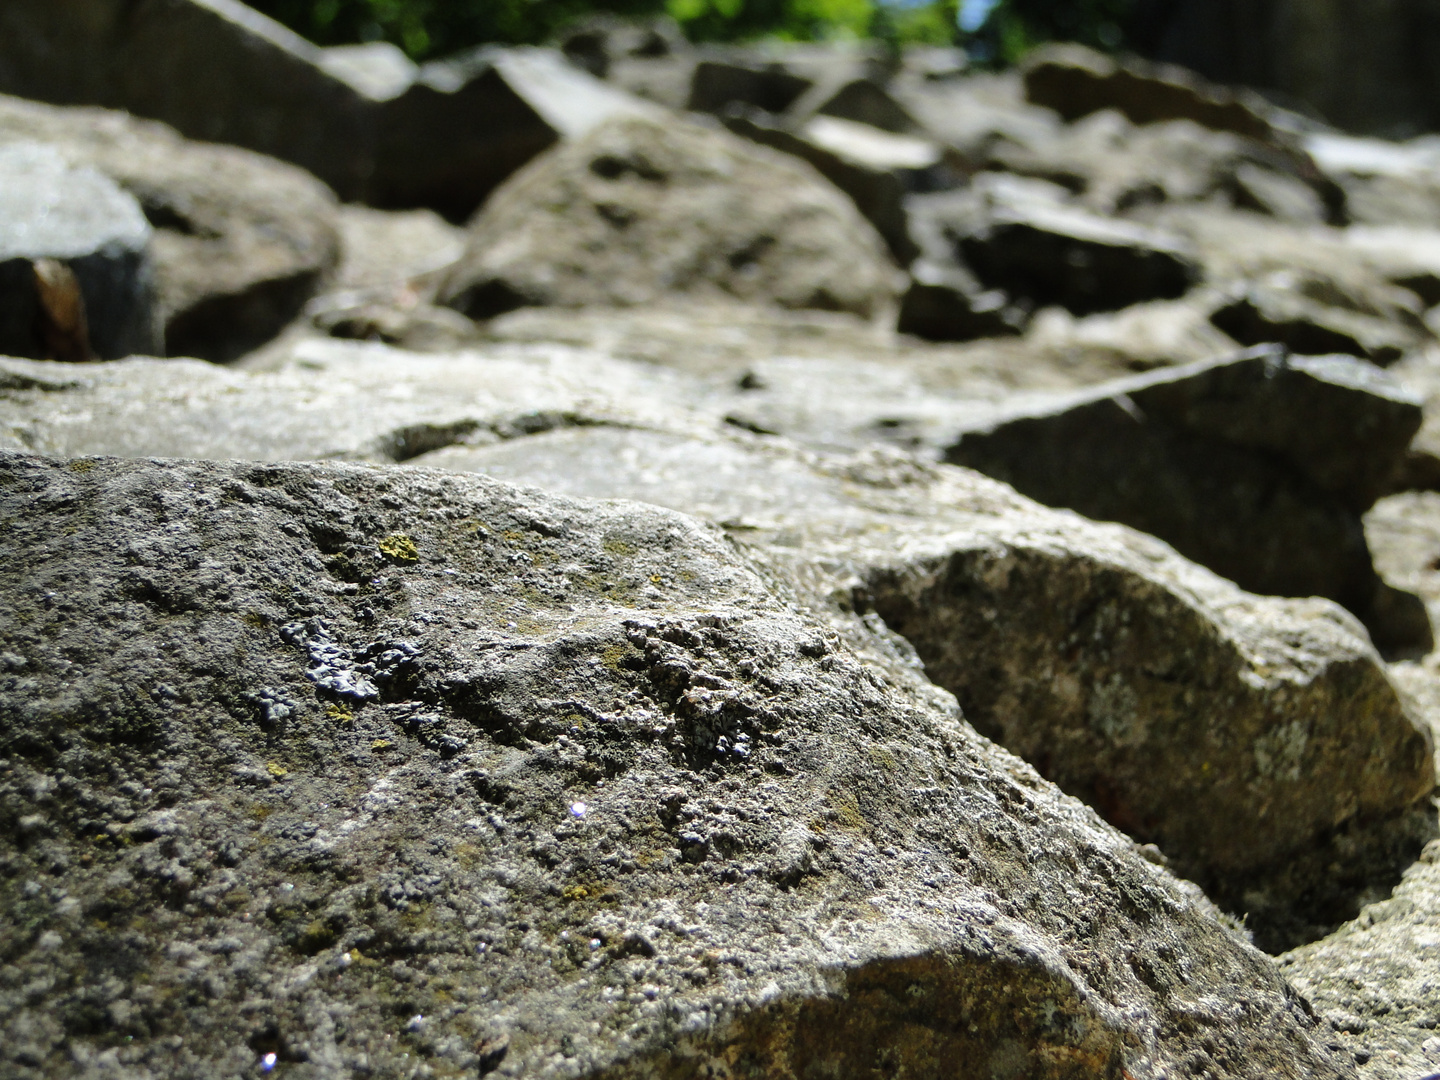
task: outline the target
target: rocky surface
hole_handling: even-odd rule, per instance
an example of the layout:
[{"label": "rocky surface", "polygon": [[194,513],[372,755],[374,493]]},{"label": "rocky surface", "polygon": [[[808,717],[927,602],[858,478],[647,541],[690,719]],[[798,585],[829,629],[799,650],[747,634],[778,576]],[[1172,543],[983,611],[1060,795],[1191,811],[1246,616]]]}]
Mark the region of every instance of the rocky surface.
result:
[{"label": "rocky surface", "polygon": [[896,300],[897,276],[878,235],[848,201],[806,166],[723,132],[681,122],[634,118],[610,122],[512,178],[470,226],[469,249],[442,288],[442,301],[475,318],[488,318],[522,306],[645,305],[668,295],[692,295],[701,300],[727,296],[789,308],[817,308],[881,318]]},{"label": "rocky surface", "polygon": [[1070,507],[1097,519],[1121,521],[1165,539],[1186,555],[1256,592],[1293,596],[1325,595],[1344,604],[1363,620],[1383,648],[1429,650],[1434,643],[1430,623],[1418,602],[1380,582],[1372,567],[1358,516],[1390,489],[1423,418],[1418,398],[1371,366],[1345,357],[1290,358],[1283,350],[1267,349],[1100,385],[1079,395],[1017,404],[961,433],[946,455],[947,460],[985,472],[1048,504]]},{"label": "rocky surface", "polygon": [[[0,1072],[23,1076],[840,1074],[948,1075],[960,1059],[989,1076],[1416,1075],[1433,1066],[1428,842],[1436,836],[1431,730],[1440,717],[1440,673],[1428,628],[1439,615],[1440,196],[1433,144],[1359,138],[1194,76],[1068,49],[1037,54],[1022,71],[976,73],[954,49],[891,54],[866,44],[690,46],[670,24],[594,20],[545,49],[484,49],[418,66],[384,43],[318,50],[232,0],[86,0],[65,10],[20,0],[0,8],[0,84],[62,101],[125,104],[182,129],[303,161],[348,200],[288,164],[117,113],[0,99],[0,158],[41,142],[62,168],[116,184],[147,221],[165,349],[191,358],[79,363],[0,358],[0,711]],[[80,360],[80,275],[61,259],[25,255],[23,281],[46,305],[44,355]],[[1141,525],[1176,544],[1046,507],[952,463],[967,456],[1045,500]]]},{"label": "rocky surface", "polygon": [[71,168],[52,148],[38,142],[0,146],[0,319],[0,350],[12,355],[69,361],[115,360],[137,352],[153,351],[160,343],[151,251],[152,233],[138,203],[107,178],[91,170]]},{"label": "rocky surface", "polygon": [[69,163],[103,173],[136,199],[153,228],[154,284],[164,341],[149,337],[106,356],[113,359],[134,353],[190,356],[219,361],[233,360],[270,340],[291,322],[334,272],[340,249],[334,196],[325,186],[299,169],[240,149],[188,142],[166,126],[99,109],[63,109],[0,97],[0,146],[16,141],[43,142]]},{"label": "rocky surface", "polygon": [[[653,507],[583,503],[451,474],[342,467],[59,461],[3,456],[5,535],[32,558],[6,564],[7,592],[25,599],[5,612],[5,906],[17,918],[5,949],[6,1071],[23,1078],[68,1069],[192,1076],[279,1066],[297,1077],[442,1068],[499,1075],[622,1076],[750,1062],[770,1073],[886,1066],[938,1077],[961,1058],[1010,1076],[1157,1076],[1182,1068],[1243,1076],[1350,1076],[1349,1064],[1318,1042],[1319,1025],[1263,958],[1214,920],[1202,901],[1014,759],[969,733],[943,697],[886,684],[820,627],[787,608],[715,533]],[[1097,964],[1098,948],[1127,960]]]}]

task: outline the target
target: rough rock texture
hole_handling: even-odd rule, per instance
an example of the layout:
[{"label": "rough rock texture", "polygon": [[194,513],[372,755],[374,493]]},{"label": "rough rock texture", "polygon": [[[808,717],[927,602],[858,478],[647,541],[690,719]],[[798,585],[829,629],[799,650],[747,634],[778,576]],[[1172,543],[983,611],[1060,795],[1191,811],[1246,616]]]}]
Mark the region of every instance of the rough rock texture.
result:
[{"label": "rough rock texture", "polygon": [[[1420,800],[1433,788],[1429,743],[1405,712],[1358,627],[1321,601],[1282,602],[1246,596],[1145,537],[1047,511],[965,471],[921,468],[907,458],[866,455],[843,461],[807,458],[776,444],[589,426],[484,447],[440,449],[415,461],[578,494],[642,499],[722,521],[860,650],[902,671],[911,646],[880,647],[869,633],[877,616],[915,647],[931,678],[957,695],[970,721],[1142,841],[1158,843],[1181,872],[1203,883],[1272,949],[1314,938],[1383,890],[1433,833],[1433,815]],[[1361,716],[1388,749],[1356,754]]]},{"label": "rough rock texture", "polygon": [[107,178],[92,170],[72,168],[48,146],[36,143],[0,145],[0,351],[13,355],[72,361],[115,358],[160,350],[151,253],[152,233],[138,203]]},{"label": "rough rock texture", "polygon": [[1120,381],[1069,398],[1014,405],[1013,410],[962,434],[946,459],[981,470],[1048,504],[1067,506],[1095,518],[1123,522],[1165,539],[1179,551],[1253,591],[1278,595],[1331,597],[1358,614],[1382,649],[1430,648],[1432,633],[1417,600],[1383,585],[1374,572],[1358,516],[1387,490],[1422,419],[1419,400],[1371,366],[1345,357],[1289,358],[1281,351],[1263,350]]},{"label": "rough rock texture", "polygon": [[486,318],[526,305],[647,304],[668,293],[707,299],[725,296],[795,308],[818,308],[878,317],[895,303],[898,277],[878,235],[840,193],[802,164],[724,132],[677,121],[659,122],[636,118],[610,122],[580,140],[559,147],[512,179],[471,223],[469,252],[445,283],[441,299],[474,318]]},{"label": "rough rock texture", "polygon": [[[66,161],[104,173],[137,199],[154,229],[155,286],[164,333],[164,354],[230,361],[264,343],[295,318],[335,268],[339,247],[334,196],[321,184],[295,167],[241,149],[188,142],[166,126],[96,109],[65,109],[0,97],[0,143],[34,139],[51,145]],[[119,352],[163,352],[157,342]]]},{"label": "rough rock texture", "polygon": [[5,560],[2,795],[5,908],[16,916],[0,998],[7,1074],[27,1079],[76,1068],[199,1077],[259,1068],[269,1058],[297,1077],[440,1070],[511,1076],[629,1076],[751,1067],[772,1076],[894,1068],[919,1077],[949,1075],[958,1059],[999,1077],[1160,1077],[1183,1069],[1238,1077],[1354,1075],[1315,1040],[1319,1025],[1264,959],[1215,922],[1201,901],[1026,767],[971,734],[944,701],[871,673],[831,636],[781,603],[716,534],[656,508],[575,502],[477,479],[343,467],[53,461],[6,454],[0,496],[7,545],[24,546],[27,560]]}]

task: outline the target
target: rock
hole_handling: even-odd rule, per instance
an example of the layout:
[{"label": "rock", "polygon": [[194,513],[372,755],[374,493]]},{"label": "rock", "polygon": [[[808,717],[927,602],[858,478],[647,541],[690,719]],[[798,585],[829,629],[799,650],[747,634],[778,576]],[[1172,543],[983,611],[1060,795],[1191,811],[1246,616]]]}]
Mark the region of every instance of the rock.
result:
[{"label": "rock", "polygon": [[1174,238],[1136,224],[1103,218],[1051,197],[1031,194],[1035,188],[998,178],[961,193],[914,197],[909,204],[913,216],[934,222],[918,228],[944,231],[963,261],[986,287],[999,289],[1037,305],[1059,304],[1080,315],[1115,310],[1146,301],[1180,297],[1196,280],[1199,272],[1186,248]]},{"label": "rock", "polygon": [[155,300],[150,228],[137,202],[107,178],[90,169],[74,169],[45,144],[0,144],[0,352],[18,356],[76,361],[119,358],[135,353],[160,353],[161,345]]},{"label": "rock", "polygon": [[818,308],[878,317],[893,307],[898,291],[897,275],[878,236],[842,195],[803,164],[730,135],[680,121],[659,122],[636,118],[612,122],[534,163],[495,195],[470,227],[470,249],[441,290],[441,300],[475,319],[488,318],[526,305],[644,305],[666,294],[703,298],[732,297],[793,308]]},{"label": "rock", "polygon": [[[931,678],[957,695],[969,720],[1143,842],[1158,844],[1178,871],[1200,883],[1272,948],[1312,938],[1354,914],[1367,890],[1389,884],[1434,830],[1424,798],[1433,785],[1429,746],[1403,708],[1358,625],[1331,604],[1249,597],[1147,537],[1048,511],[964,470],[918,466],[904,456],[864,453],[852,459],[804,457],[774,443],[587,426],[481,447],[451,447],[415,461],[570,493],[657,503],[719,520],[866,657],[901,679],[913,645]],[[1373,718],[1386,752],[1357,754],[1356,715]],[[901,638],[874,637],[877,624]]]},{"label": "rock", "polygon": [[1391,365],[1421,342],[1421,334],[1373,316],[1322,303],[1289,289],[1266,289],[1262,284],[1219,306],[1210,316],[1213,324],[1241,345],[1280,344],[1301,355],[1321,355],[1341,353],[1359,357],[1381,366]]},{"label": "rock", "polygon": [[779,62],[746,63],[717,59],[704,59],[695,65],[687,109],[721,115],[736,106],[756,108],[772,114],[783,114],[814,84],[813,80],[786,70]]},{"label": "rock", "polygon": [[946,265],[920,261],[912,267],[910,284],[902,300],[897,325],[899,332],[935,341],[968,341],[981,338],[1021,334],[1024,330],[1025,313],[1011,305],[1007,294],[998,290],[981,290],[965,275],[957,275]]},{"label": "rock", "polygon": [[1109,109],[1090,115],[1044,139],[1028,143],[999,141],[980,155],[984,166],[1055,182],[1074,192],[1081,203],[1101,215],[1123,214],[1152,204],[1221,203],[1299,224],[1322,224],[1345,219],[1345,193],[1316,169],[1302,153],[1225,132],[1212,131],[1188,119],[1135,125],[1119,112]]},{"label": "rock", "polygon": [[1390,898],[1368,905],[1358,918],[1328,938],[1280,957],[1281,970],[1311,1001],[1331,1031],[1324,1041],[1342,1052],[1350,1054],[1367,1080],[1404,1080],[1433,1076],[1440,1068],[1440,1041],[1435,1034],[1434,1020],[1440,1005],[1435,992],[1430,956],[1440,935],[1440,872],[1436,866],[1440,845],[1430,845]]},{"label": "rock", "polygon": [[893,134],[871,126],[819,115],[795,131],[768,115],[754,110],[744,113],[731,112],[723,118],[727,128],[737,135],[803,159],[852,199],[859,211],[875,226],[900,266],[909,266],[919,251],[911,236],[904,203],[907,193],[917,190],[935,190],[956,186],[956,177],[947,166],[942,148],[932,142]]},{"label": "rock", "polygon": [[189,138],[233,144],[300,165],[332,187],[344,199],[395,208],[427,206],[461,220],[510,174],[559,139],[580,133],[606,117],[645,110],[644,104],[566,64],[557,52],[490,49],[415,69],[383,47],[358,52],[320,49],[237,0],[149,0],[137,7],[126,0],[82,0],[83,11],[60,11],[45,0],[13,0],[0,15],[0,92],[61,104],[100,105],[163,121]]},{"label": "rock", "polygon": [[872,77],[842,78],[819,81],[794,101],[787,111],[795,120],[804,121],[824,116],[861,124],[898,135],[915,135],[921,133],[916,120]]},{"label": "rock", "polygon": [[1135,61],[1120,62],[1083,46],[1067,44],[1046,46],[1030,53],[1022,69],[1028,101],[1053,109],[1069,122],[1106,109],[1116,109],[1137,125],[1185,119],[1216,131],[1228,132],[1263,142],[1277,142],[1278,132],[1263,114],[1264,106],[1260,100],[1247,100],[1228,88],[1211,85],[1180,67],[1151,67]]},{"label": "rock", "polygon": [[234,0],[149,0],[137,5],[121,0],[82,0],[63,9],[45,0],[10,0],[0,12],[0,92],[62,105],[99,105],[163,121],[191,139],[234,144],[297,164],[320,178],[347,200],[362,197],[376,163],[372,101],[360,90],[325,69],[324,52],[267,17]]},{"label": "rock", "polygon": [[506,180],[530,160],[563,140],[578,138],[609,119],[624,116],[663,116],[655,107],[603,83],[565,62],[557,51],[540,49],[498,49],[483,47],[472,54],[427,64],[407,92],[378,106],[377,164],[364,199],[387,208],[430,207],[457,221],[467,218]]},{"label": "rock", "polygon": [[1328,130],[1306,135],[1305,147],[1326,174],[1332,176],[1345,193],[1348,220],[1369,225],[1390,225],[1407,224],[1434,227],[1440,220],[1440,187],[1434,178],[1440,152],[1431,136],[1423,136],[1401,144],[1387,140],[1349,136]]},{"label": "rock", "polygon": [[165,126],[95,109],[65,109],[0,97],[0,143],[36,139],[51,145],[69,164],[102,172],[137,200],[152,225],[155,289],[164,332],[163,345],[147,337],[142,347],[127,346],[118,355],[133,351],[230,361],[266,342],[294,318],[335,268],[339,246],[334,197],[324,186],[294,167],[240,149],[189,142]]},{"label": "rock", "polygon": [[341,256],[334,283],[340,289],[380,288],[439,274],[459,259],[464,250],[465,232],[430,211],[381,211],[358,205],[340,207],[338,222],[341,239]]},{"label": "rock", "polygon": [[1431,646],[1430,628],[1415,598],[1396,594],[1375,576],[1358,516],[1387,490],[1422,419],[1418,399],[1371,366],[1345,357],[1289,358],[1281,351],[1265,349],[1122,380],[1058,400],[1018,402],[1007,411],[962,433],[946,455],[948,461],[978,469],[1047,504],[1069,507],[1096,519],[1120,521],[1166,540],[1184,555],[1258,593],[1288,596],[1325,596],[1340,602],[1361,618],[1382,650]]},{"label": "rock", "polygon": [[1026,342],[1032,351],[1074,357],[1080,360],[1108,354],[1116,371],[1142,372],[1207,360],[1234,350],[1234,342],[1211,323],[1203,290],[1176,301],[1162,301],[1133,305],[1119,311],[1075,318],[1062,308],[1050,308],[1038,313],[1030,326]]},{"label": "rock", "polygon": [[286,1067],[328,1072],[412,1070],[623,1077],[746,1059],[766,1072],[867,1069],[878,1052],[916,1076],[942,1075],[962,1059],[989,1071],[1048,1077],[1157,1076],[1195,1065],[1238,1077],[1346,1077],[1354,1070],[1316,1041],[1324,1032],[1267,961],[1214,920],[1205,902],[1016,760],[972,735],[944,697],[885,682],[821,627],[782,602],[717,532],[653,507],[578,502],[469,477],[336,466],[42,460],[5,454],[0,519],[29,557],[4,562],[1,803],[5,909],[22,916],[1,1001],[6,1073],[27,1080],[103,1058],[110,1033],[125,1040],[126,1069],[200,1075]]}]

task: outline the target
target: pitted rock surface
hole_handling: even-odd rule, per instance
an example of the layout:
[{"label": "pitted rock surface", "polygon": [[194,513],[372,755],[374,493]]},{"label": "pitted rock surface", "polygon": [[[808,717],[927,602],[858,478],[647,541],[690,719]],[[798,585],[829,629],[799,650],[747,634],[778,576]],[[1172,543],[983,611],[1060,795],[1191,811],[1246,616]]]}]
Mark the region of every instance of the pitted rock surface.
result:
[{"label": "pitted rock surface", "polygon": [[[7,1074],[30,1079],[69,1069],[198,1077],[253,1069],[269,1053],[293,1076],[402,1075],[418,1066],[508,1076],[623,1076],[752,1068],[780,1076],[896,1064],[913,1076],[948,1076],[959,1059],[1001,1076],[1160,1077],[1184,1068],[1240,1077],[1354,1075],[1316,1041],[1319,1024],[1263,958],[1217,922],[1200,896],[1133,852],[1126,839],[965,726],[943,695],[916,695],[868,670],[828,631],[778,599],[719,534],[679,515],[634,504],[579,502],[470,477],[371,467],[52,460],[6,453],[0,485],[5,561],[2,795],[7,977],[0,994]],[[318,640],[325,663],[376,690],[356,693],[314,676]]]}]

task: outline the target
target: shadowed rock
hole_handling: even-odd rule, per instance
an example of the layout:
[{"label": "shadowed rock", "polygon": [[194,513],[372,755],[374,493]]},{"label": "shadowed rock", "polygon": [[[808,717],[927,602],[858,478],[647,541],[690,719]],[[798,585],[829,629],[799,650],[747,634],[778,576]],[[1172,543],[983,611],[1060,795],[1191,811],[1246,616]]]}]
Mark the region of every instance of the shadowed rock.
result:
[{"label": "shadowed rock", "polygon": [[1358,517],[1388,488],[1422,419],[1419,401],[1372,366],[1348,357],[1290,358],[1278,350],[1257,351],[1111,383],[1070,397],[1023,403],[962,433],[945,458],[997,477],[1045,503],[1072,508],[1094,518],[1123,522],[1168,541],[1182,553],[1255,592],[1291,596],[1326,596],[1343,604],[1363,619],[1381,648],[1427,648],[1432,637],[1420,604],[1380,583],[1374,571]]},{"label": "shadowed rock", "polygon": [[1315,1042],[1317,1023],[1266,960],[1215,921],[1198,895],[1134,853],[1125,839],[958,721],[950,698],[871,673],[829,632],[781,602],[717,532],[655,507],[577,502],[458,475],[339,466],[59,461],[0,455],[3,539],[28,555],[2,561],[0,760],[0,898],[17,920],[5,954],[14,978],[0,992],[6,1074],[26,1080],[106,1059],[107,1042],[123,1038],[126,1069],[205,1076],[280,1066],[316,1077],[407,1070],[574,1077],[691,1073],[743,1060],[768,1073],[863,1072],[881,1061],[919,1077],[951,1076],[958,1057],[999,1076],[1156,1077],[1198,1065],[1235,1077],[1347,1077],[1354,1071]]}]

